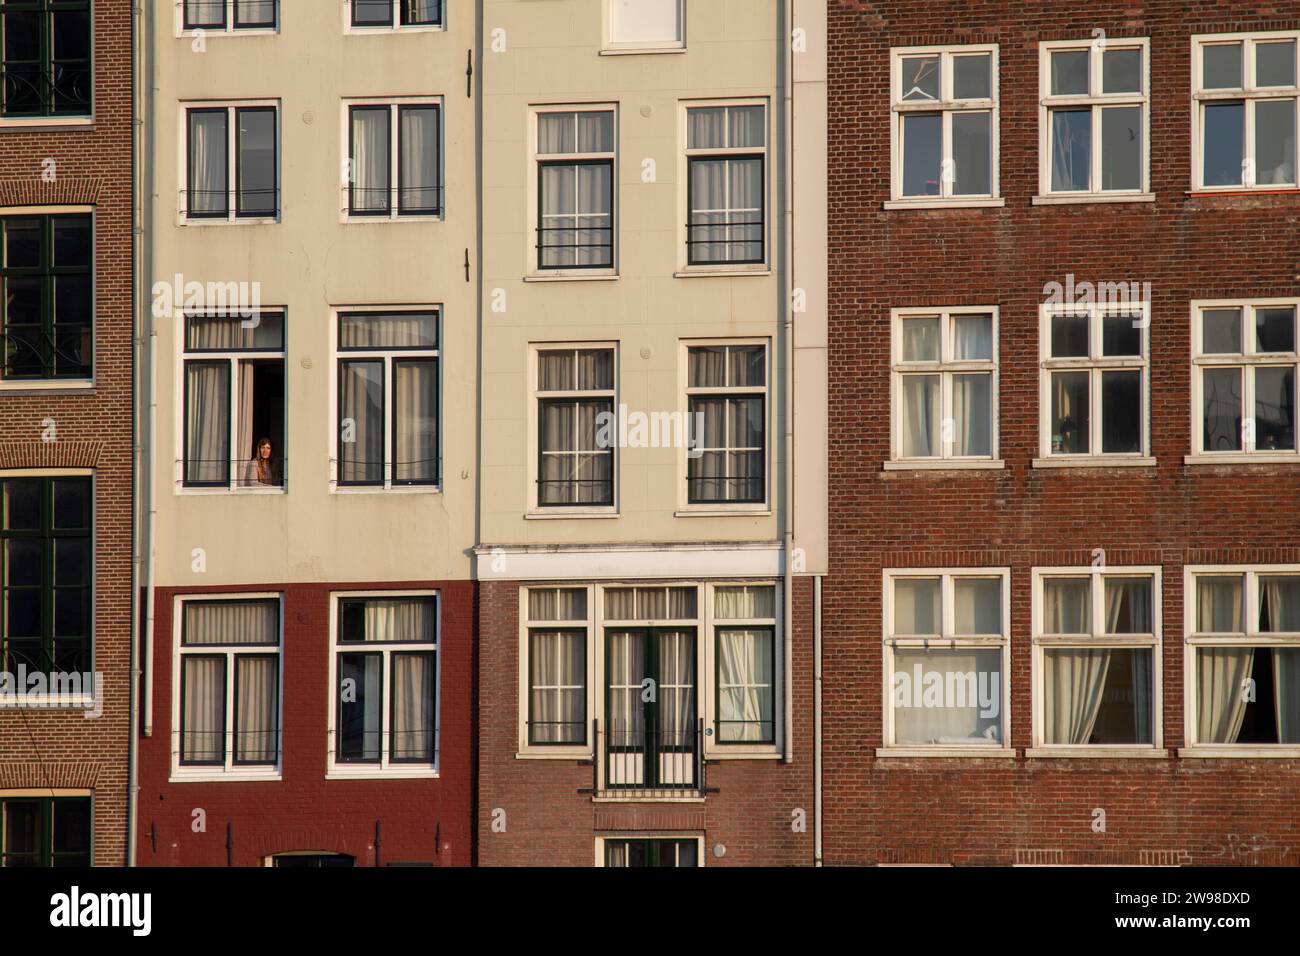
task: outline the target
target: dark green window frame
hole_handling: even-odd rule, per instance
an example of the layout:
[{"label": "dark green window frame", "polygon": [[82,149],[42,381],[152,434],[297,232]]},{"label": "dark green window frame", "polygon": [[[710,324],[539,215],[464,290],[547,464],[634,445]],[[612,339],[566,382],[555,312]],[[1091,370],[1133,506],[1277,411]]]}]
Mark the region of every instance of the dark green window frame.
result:
[{"label": "dark green window frame", "polygon": [[[94,489],[91,477],[32,477],[0,478],[0,504],[3,514],[0,523],[0,599],[5,610],[0,622],[0,655],[6,670],[14,674],[20,662],[31,672],[89,673],[93,671],[93,534]],[[59,485],[84,485],[86,519],[83,527],[58,527],[56,495]],[[36,594],[38,633],[13,636],[11,632],[16,596]],[[34,484],[37,494],[38,528],[13,528],[14,512],[22,494],[29,503]],[[74,546],[60,548],[60,542],[84,542],[84,584],[58,584],[60,572],[66,574],[78,549]],[[80,598],[83,627],[80,634],[57,634],[62,610]],[[31,551],[38,551],[39,572],[30,578],[20,576],[31,568]]]},{"label": "dark green window frame", "polygon": [[[777,709],[776,688],[776,664],[777,652],[776,629],[774,625],[759,625],[749,626],[718,622],[714,628],[714,660],[715,740],[716,746],[757,745],[774,745]],[[770,644],[769,665],[772,680],[767,689],[767,694],[771,700],[770,712],[773,717],[769,720],[722,720],[721,651],[719,645],[723,634],[729,631],[741,631],[764,632],[769,635]],[[727,725],[739,725],[743,726],[757,724],[764,730],[761,739],[727,739],[722,729]]]},{"label": "dark green window frame", "polygon": [[[86,867],[92,865],[93,827],[92,801],[90,797],[43,797],[9,796],[0,799],[0,868],[15,867]],[[30,849],[15,849],[12,844],[21,824],[13,819],[20,814],[35,824],[29,832],[33,845]],[[63,830],[64,820],[72,819],[73,831]],[[84,829],[78,825],[78,816],[84,817]]]},{"label": "dark green window frame", "polygon": [[[95,241],[93,216],[89,213],[0,217],[0,283],[4,284],[0,305],[2,316],[3,365],[0,369],[0,378],[6,381],[82,380],[92,378],[94,321],[94,257]],[[20,228],[32,229],[33,225],[39,230],[39,248],[36,265],[15,265],[10,235]],[[85,261],[61,261],[60,225],[87,230]],[[29,296],[34,290],[39,299],[36,321],[15,322],[12,307],[19,290],[25,287]],[[86,300],[79,309],[74,299],[79,287]]]},{"label": "dark green window frame", "polygon": [[[4,118],[27,117],[75,117],[92,115],[94,33],[90,0],[0,0],[0,67],[3,104],[0,113]],[[82,40],[81,49],[73,45],[78,37]],[[73,38],[65,43],[64,35]]]}]

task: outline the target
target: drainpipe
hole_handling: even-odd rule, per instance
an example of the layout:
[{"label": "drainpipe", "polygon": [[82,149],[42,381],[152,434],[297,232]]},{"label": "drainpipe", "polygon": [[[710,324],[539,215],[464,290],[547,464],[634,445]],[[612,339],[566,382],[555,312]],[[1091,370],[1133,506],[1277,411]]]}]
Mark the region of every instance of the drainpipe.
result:
[{"label": "drainpipe", "polygon": [[815,849],[814,866],[819,867],[824,866],[823,853],[823,827],[822,804],[823,797],[822,774],[822,694],[823,686],[822,663],[822,591],[823,577],[819,575],[814,578],[813,632],[814,636],[814,699],[813,703],[814,723],[814,818]]},{"label": "drainpipe", "polygon": [[783,357],[785,370],[784,381],[784,520],[783,547],[784,559],[783,644],[785,653],[784,670],[784,763],[793,763],[793,676],[793,630],[794,482],[793,387],[794,383],[793,312],[793,234],[794,214],[792,202],[793,155],[792,132],[793,104],[793,60],[792,37],[794,0],[785,0],[783,36],[785,68],[783,80],[783,162],[784,250]]},{"label": "drainpipe", "polygon": [[[147,525],[145,558],[147,570],[145,596],[145,625],[140,646],[144,678],[144,737],[152,737],[154,700],[153,689],[155,665],[150,652],[155,621],[156,526],[155,473],[157,418],[157,324],[153,316],[150,280],[153,274],[152,241],[143,243],[141,274],[142,317],[148,322],[148,406],[146,416],[146,443],[141,472],[144,477],[143,483]],[[152,41],[156,32],[154,4],[147,4],[146,22],[147,84],[144,88],[145,100],[143,186],[143,209],[149,237],[153,234],[153,199],[155,191],[155,107],[156,73],[155,58],[152,54]]]}]

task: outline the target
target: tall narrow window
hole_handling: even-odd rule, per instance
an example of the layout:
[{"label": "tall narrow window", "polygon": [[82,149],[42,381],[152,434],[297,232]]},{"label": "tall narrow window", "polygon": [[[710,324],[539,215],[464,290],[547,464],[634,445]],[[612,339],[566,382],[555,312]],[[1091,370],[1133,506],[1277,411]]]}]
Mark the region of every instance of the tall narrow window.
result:
[{"label": "tall narrow window", "polygon": [[436,687],[437,683],[438,603],[435,595],[421,596],[339,597],[337,609],[335,712],[335,760],[340,764],[368,764],[383,769],[399,765],[435,766],[437,757]]},{"label": "tall narrow window", "polygon": [[0,525],[0,574],[4,614],[0,617],[0,662],[4,671],[15,675],[22,666],[29,672],[81,674],[91,671],[93,604],[92,549],[92,479],[79,477],[16,477],[0,479],[0,494],[3,498],[3,521]]},{"label": "tall narrow window", "polygon": [[693,107],[687,110],[687,146],[689,219],[687,229],[687,261],[689,265],[729,265],[760,264],[765,261],[765,209],[766,111],[763,105]]},{"label": "tall narrow window", "polygon": [[714,589],[716,657],[716,707],[717,739],[720,744],[774,743],[776,726],[775,668],[776,664],[775,590],[772,586],[719,586]]},{"label": "tall narrow window", "polygon": [[969,46],[934,48],[912,48],[892,50],[892,134],[894,161],[892,197],[895,201],[993,199],[998,193],[996,165],[998,118],[997,46]]},{"label": "tall narrow window", "polygon": [[766,499],[767,346],[761,344],[721,345],[690,346],[687,351],[688,367],[687,391],[690,434],[687,475],[689,504],[762,504]]},{"label": "tall narrow window", "polygon": [[537,166],[538,184],[537,265],[539,270],[613,269],[615,225],[614,194],[615,123],[613,110],[541,112],[537,114]]},{"label": "tall narrow window", "polygon": [[1193,452],[1206,455],[1296,456],[1296,382],[1300,358],[1297,348],[1297,303],[1293,300],[1267,300],[1259,302],[1199,303],[1193,309],[1193,407],[1196,425],[1193,435]]},{"label": "tall narrow window", "polygon": [[609,47],[616,49],[647,50],[645,51],[679,49],[685,45],[685,0],[605,0],[608,6]]},{"label": "tall narrow window", "polygon": [[350,0],[351,13],[350,21],[353,28],[376,28],[437,27],[443,24],[443,0]]},{"label": "tall narrow window", "polygon": [[277,108],[273,106],[192,107],[186,110],[187,146],[186,218],[193,219],[275,218],[279,213],[277,139]]},{"label": "tall narrow window", "polygon": [[1297,73],[1298,31],[1237,36],[1193,38],[1193,139],[1195,146],[1194,187],[1201,189],[1262,189],[1293,188],[1297,186],[1297,103],[1300,99],[1300,84]]},{"label": "tall narrow window", "polygon": [[1139,194],[1147,191],[1147,159],[1149,136],[1149,95],[1147,89],[1147,40],[1108,38],[1104,42],[1068,41],[1043,43],[1040,48],[1042,103],[1039,121],[1043,124],[1041,190],[1044,195]]},{"label": "tall narrow window", "polygon": [[539,588],[527,591],[528,745],[533,746],[581,746],[587,742],[587,692],[588,594],[587,589],[559,588]]},{"label": "tall narrow window", "polygon": [[430,103],[354,105],[349,107],[348,212],[355,217],[439,216],[442,208],[440,106]]},{"label": "tall narrow window", "polygon": [[0,216],[0,233],[3,243],[3,262],[0,266],[0,281],[3,285],[3,364],[0,381],[91,378],[94,322],[94,225],[91,215]]},{"label": "tall narrow window", "polygon": [[3,48],[2,74],[3,107],[0,113],[3,117],[64,117],[87,116],[91,114],[93,81],[92,68],[93,33],[90,0],[8,0],[0,6],[0,44]]},{"label": "tall narrow window", "polygon": [[183,484],[192,488],[251,489],[278,489],[284,486],[286,470],[285,441],[285,315],[281,312],[262,312],[247,318],[224,314],[192,314],[185,316]]},{"label": "tall narrow window", "polygon": [[415,312],[344,312],[338,317],[338,416],[337,481],[340,486],[372,486],[380,489],[404,486],[438,486],[440,479],[439,408],[439,312],[432,310]]},{"label": "tall narrow window", "polygon": [[611,348],[542,349],[537,352],[538,482],[537,502],[540,508],[613,506],[614,497],[615,451],[618,442],[613,423],[615,392],[615,350]]},{"label": "tall narrow window", "polygon": [[250,30],[273,30],[277,26],[279,0],[183,0],[183,30],[201,29],[207,31]]},{"label": "tall narrow window", "polygon": [[92,861],[92,820],[91,797],[54,797],[11,794],[0,799],[0,868],[17,867],[88,867]]},{"label": "tall narrow window", "polygon": [[182,601],[179,664],[178,765],[231,771],[239,768],[277,766],[280,753],[280,601],[276,599],[221,599]]}]

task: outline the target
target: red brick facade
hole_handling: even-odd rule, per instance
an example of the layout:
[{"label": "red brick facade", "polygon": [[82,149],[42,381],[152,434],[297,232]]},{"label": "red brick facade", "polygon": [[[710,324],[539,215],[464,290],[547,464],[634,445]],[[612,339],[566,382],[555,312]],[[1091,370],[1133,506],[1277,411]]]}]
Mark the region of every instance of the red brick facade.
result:
[{"label": "red brick facade", "polygon": [[[376,866],[376,821],[380,824],[379,864],[415,863],[464,867],[473,863],[474,585],[464,581],[374,584],[259,585],[255,587],[166,589],[157,590],[154,653],[154,716],[152,736],[141,741],[141,785],[138,856],[140,866],[227,866],[227,825],[233,847],[230,859],[234,866],[261,866],[273,854],[313,851],[353,856],[357,866]],[[174,599],[179,595],[250,592],[280,592],[283,600],[283,752],[280,782],[171,782]],[[440,591],[439,684],[436,702],[441,736],[438,779],[327,779],[329,682],[331,591],[374,592],[420,589]],[[195,809],[205,811],[205,832],[195,832]]]},{"label": "red brick facade", "polygon": [[[103,675],[104,700],[102,717],[87,720],[82,710],[0,709],[0,790],[7,795],[42,796],[55,789],[93,795],[93,863],[119,867],[126,862],[132,535],[132,5],[125,0],[96,0],[94,7],[93,121],[41,127],[8,121],[0,131],[0,206],[6,214],[19,214],[31,207],[93,206],[95,238],[94,390],[25,390],[0,392],[0,466],[8,476],[52,467],[94,470],[94,530],[93,669]],[[43,440],[53,419],[52,442]]]},{"label": "red brick facade", "polygon": [[[829,30],[831,569],[824,596],[826,858],[828,863],[1300,864],[1300,760],[1198,759],[1177,755],[1184,745],[1184,566],[1300,563],[1300,467],[1285,464],[1190,465],[1190,304],[1193,300],[1296,296],[1300,194],[1194,196],[1191,189],[1191,35],[1300,29],[1300,4],[1163,2],[1056,5],[831,0]],[[1163,692],[1159,697],[1167,756],[1160,759],[1041,759],[1024,756],[1031,745],[1031,568],[1091,565],[1100,548],[1108,565],[1157,565],[1163,570]],[[1010,568],[1011,759],[876,758],[883,739],[882,574],[883,568]],[[1132,468],[1034,468],[1039,452],[1039,310],[1046,282],[1077,280],[1151,282],[1150,445],[1155,466]],[[1033,205],[1039,178],[1039,42],[1093,37],[1099,27],[1110,37],[1150,37],[1152,202]],[[1001,209],[884,210],[890,195],[890,48],[895,47],[996,42],[1000,58]],[[891,308],[965,306],[999,307],[1000,447],[1005,470],[885,471],[890,455]],[[1094,827],[1096,808],[1106,812],[1104,833]]]}]

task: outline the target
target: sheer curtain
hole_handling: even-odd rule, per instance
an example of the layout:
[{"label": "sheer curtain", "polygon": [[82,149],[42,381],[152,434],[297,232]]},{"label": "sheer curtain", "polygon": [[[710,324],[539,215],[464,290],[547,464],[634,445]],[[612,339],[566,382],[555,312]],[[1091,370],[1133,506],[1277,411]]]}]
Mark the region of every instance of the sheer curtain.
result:
[{"label": "sheer curtain", "polygon": [[986,373],[972,374],[957,374],[952,376],[952,395],[954,428],[952,453],[956,456],[987,456],[991,454],[991,375]]},{"label": "sheer curtain", "polygon": [[396,419],[393,481],[431,483],[438,481],[437,382],[437,364],[435,360],[394,361]]},{"label": "sheer curtain", "polygon": [[939,400],[940,380],[939,375],[907,375],[902,378],[902,416],[900,425],[901,453],[904,458],[931,457],[937,455],[937,408]]},{"label": "sheer curtain", "polygon": [[389,138],[390,109],[386,107],[355,107],[351,110],[352,130],[352,176],[351,207],[353,212],[387,212],[390,207],[390,181]]},{"label": "sheer curtain", "polygon": [[267,656],[241,656],[236,658],[236,674],[235,757],[237,761],[253,763],[275,763],[278,752],[278,658]]},{"label": "sheer curtain", "polygon": [[227,133],[228,116],[225,110],[213,111],[192,110],[189,114],[189,166],[188,207],[190,214],[221,214],[228,211],[227,153],[228,144]]},{"label": "sheer curtain", "polygon": [[1090,583],[1087,579],[1048,579],[1043,581],[1044,613],[1044,633],[1056,635],[1065,634],[1091,634]]},{"label": "sheer curtain", "polygon": [[[979,745],[1000,743],[1002,701],[1001,650],[963,649],[928,650],[917,648],[895,648],[894,655],[893,715],[895,744],[900,745],[961,744]],[[925,681],[929,674],[936,674],[941,691],[940,700],[927,703],[924,695]],[[975,692],[959,702],[954,692],[952,699],[944,700],[946,688],[959,682],[966,692],[973,688]],[[987,695],[989,706],[982,709],[979,700],[981,684]]]},{"label": "sheer curtain", "polygon": [[[641,689],[645,674],[645,642],[648,636],[642,631],[614,631],[609,634],[609,655],[607,663],[609,690],[608,739],[612,747],[642,747],[644,743],[644,721]],[[624,766],[625,772],[632,767]]]},{"label": "sheer curtain", "polygon": [[1045,729],[1045,744],[1088,744],[1099,713],[1112,653],[1103,649],[1069,648],[1044,651],[1047,695],[1044,705]]},{"label": "sheer curtain", "polygon": [[1252,676],[1255,649],[1219,648],[1201,648],[1197,650],[1198,706],[1198,740],[1203,743],[1236,743],[1243,722],[1247,702],[1242,683]]},{"label": "sheer curtain", "polygon": [[534,631],[530,633],[531,739],[534,743],[560,743],[580,741],[585,737],[585,655],[586,633],[577,631]]},{"label": "sheer curtain", "polygon": [[[1275,716],[1279,743],[1300,743],[1300,648],[1275,648],[1272,652],[1274,679]],[[1267,577],[1261,579],[1261,631],[1273,633],[1300,633],[1300,577]]]},{"label": "sheer curtain", "polygon": [[721,619],[767,619],[775,617],[775,598],[774,589],[769,586],[741,586],[715,588],[715,616]]},{"label": "sheer curtain", "polygon": [[184,603],[183,643],[184,647],[223,645],[278,644],[278,601],[266,601],[230,603],[197,601]]},{"label": "sheer curtain", "polygon": [[440,192],[438,188],[439,124],[438,108],[434,107],[401,107],[400,112],[400,160],[401,164],[399,208],[402,212],[433,213],[440,209]]},{"label": "sheer curtain", "polygon": [[725,262],[728,257],[727,232],[727,160],[693,158],[690,162],[691,219],[690,240],[690,261],[699,263]]},{"label": "sheer curtain", "polygon": [[393,759],[432,762],[435,758],[434,686],[435,676],[435,660],[433,654],[395,654],[393,658],[393,726],[391,752]]},{"label": "sheer curtain", "polygon": [[748,741],[769,739],[772,726],[773,648],[773,631],[769,628],[747,629],[719,628],[718,635],[719,738],[724,741]]},{"label": "sheer curtain", "polygon": [[[340,423],[340,480],[344,482],[383,482],[384,429],[383,362],[375,360],[342,362],[340,370],[341,384],[341,410],[344,421]],[[349,436],[346,422],[352,422],[352,432]],[[352,442],[345,441],[349,437],[354,438]]]},{"label": "sheer curtain", "polygon": [[[241,469],[247,461],[256,458],[257,450],[252,446],[257,439],[253,433],[254,396],[255,384],[255,364],[248,361],[241,361],[237,365],[239,400],[236,425],[237,429],[237,446],[233,457],[235,467]],[[258,475],[255,470],[252,475],[253,483],[257,483]],[[272,480],[270,475],[267,480]]]},{"label": "sheer curtain", "polygon": [[220,762],[224,759],[225,657],[187,656],[183,658],[181,757],[183,762]]},{"label": "sheer curtain", "polygon": [[580,621],[586,619],[586,591],[581,589],[534,589],[529,591],[529,621]]},{"label": "sheer curtain", "polygon": [[220,483],[228,479],[230,428],[230,366],[228,362],[214,363],[188,362],[186,368],[187,403],[186,414],[186,481],[192,483]]},{"label": "sheer curtain", "polygon": [[576,166],[576,222],[577,232],[576,261],[581,266],[612,265],[612,164],[605,162]]},{"label": "sheer curtain", "polygon": [[940,634],[941,625],[940,614],[940,583],[936,580],[917,580],[899,579],[894,582],[893,633],[902,636],[927,636]]},{"label": "sheer curtain", "polygon": [[432,600],[420,599],[372,599],[365,602],[365,641],[372,642],[432,643],[436,640],[435,625],[435,608]]},{"label": "sheer curtain", "polygon": [[342,316],[340,342],[340,347],[346,349],[372,349],[413,348],[436,349],[438,345],[437,312],[414,312],[410,313],[353,313]]},{"label": "sheer curtain", "polygon": [[[1152,582],[1148,579],[1110,579],[1105,582],[1106,634],[1147,634],[1153,631],[1152,602]],[[1130,651],[1135,743],[1152,743],[1152,705],[1154,689],[1152,683],[1152,650],[1135,649]]]},{"label": "sheer curtain", "polygon": [[[658,708],[660,748],[693,748],[696,733],[695,680],[695,634],[693,630],[658,633],[659,666]],[[660,774],[661,782],[688,783],[693,778],[693,762],[689,754],[665,754],[660,757],[668,766],[661,766]]]}]

